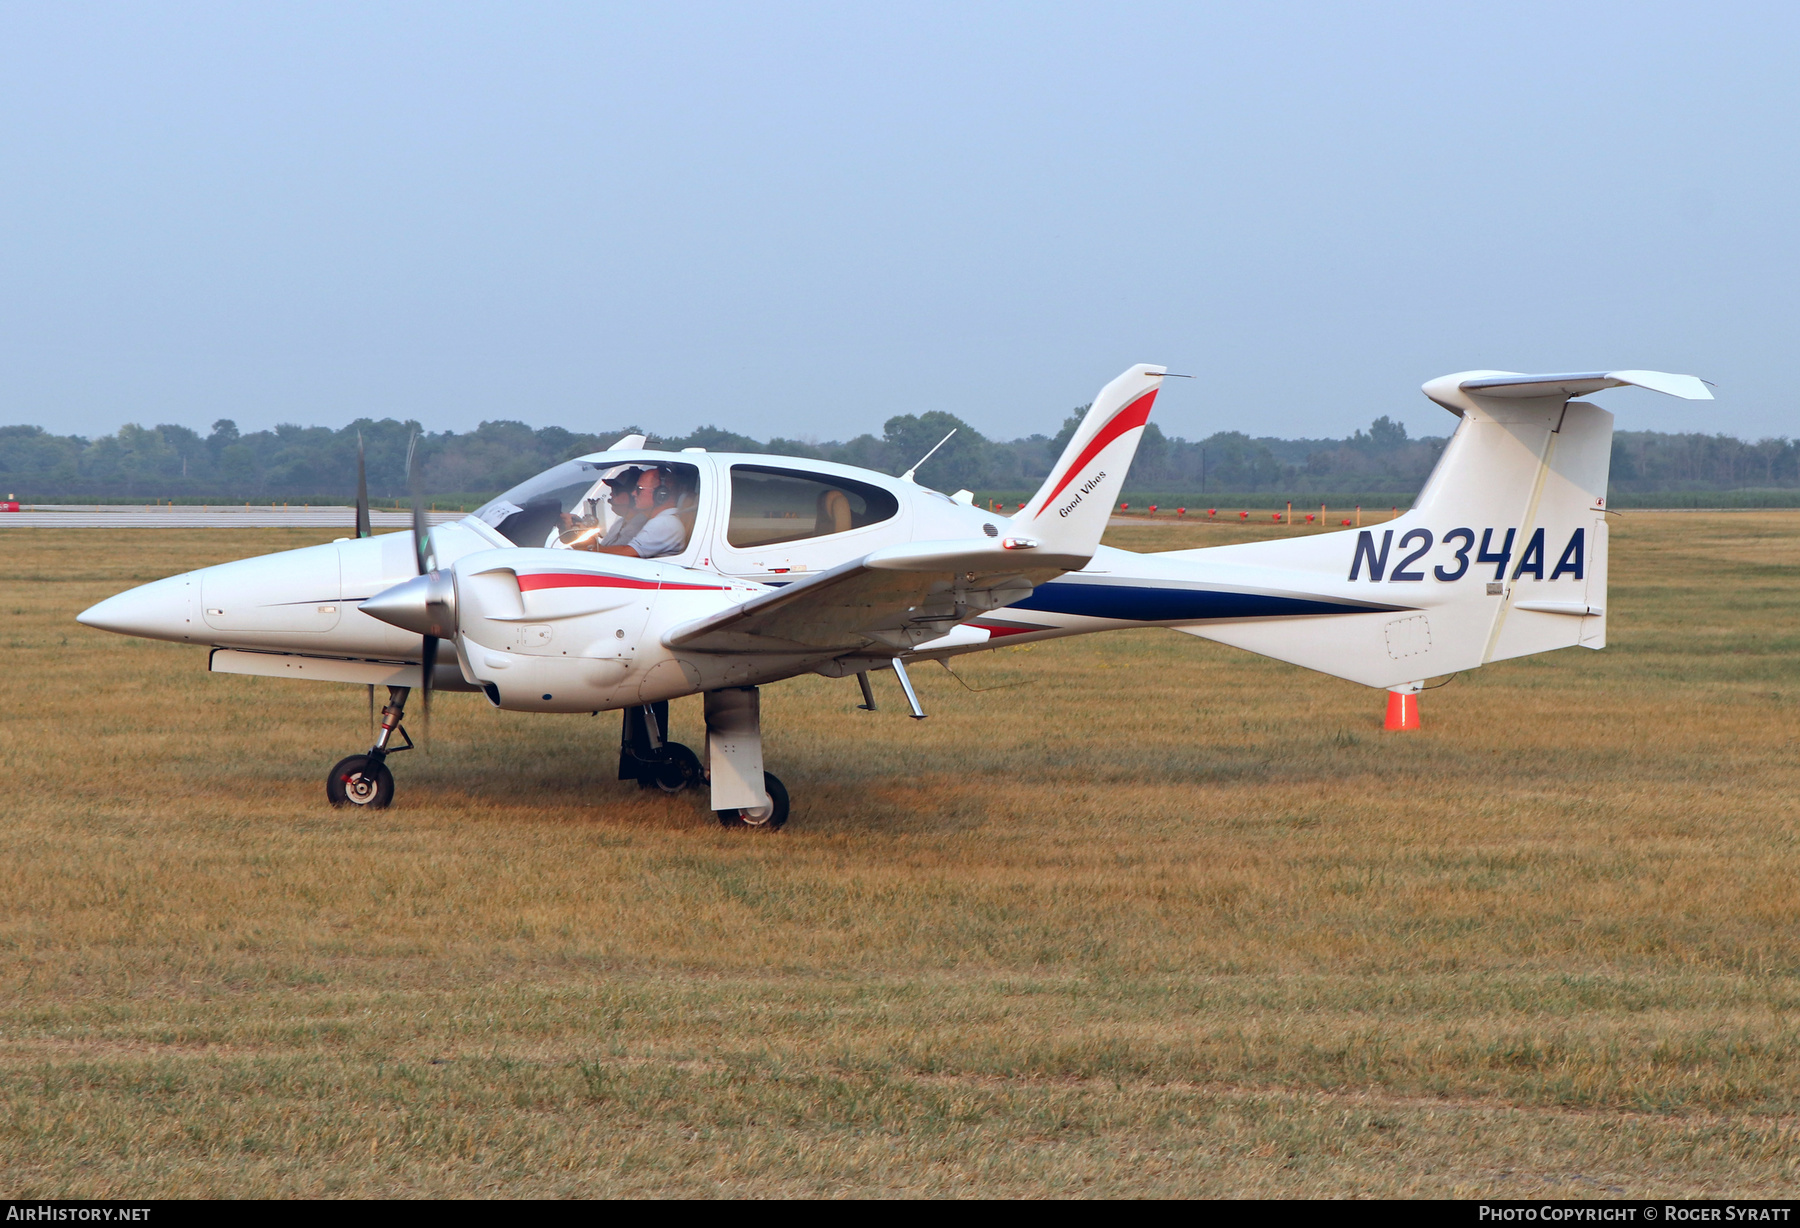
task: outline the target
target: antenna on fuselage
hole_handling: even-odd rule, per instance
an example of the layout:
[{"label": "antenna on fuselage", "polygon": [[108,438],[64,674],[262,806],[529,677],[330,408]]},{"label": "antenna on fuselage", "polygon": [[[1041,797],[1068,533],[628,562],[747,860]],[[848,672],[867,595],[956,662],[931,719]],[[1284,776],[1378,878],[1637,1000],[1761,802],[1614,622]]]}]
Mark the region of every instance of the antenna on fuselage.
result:
[{"label": "antenna on fuselage", "polygon": [[954,436],[959,428],[955,428],[950,432],[922,457],[921,460],[902,474],[900,480],[910,483],[914,483],[914,475],[918,467],[922,466],[938,450]]}]

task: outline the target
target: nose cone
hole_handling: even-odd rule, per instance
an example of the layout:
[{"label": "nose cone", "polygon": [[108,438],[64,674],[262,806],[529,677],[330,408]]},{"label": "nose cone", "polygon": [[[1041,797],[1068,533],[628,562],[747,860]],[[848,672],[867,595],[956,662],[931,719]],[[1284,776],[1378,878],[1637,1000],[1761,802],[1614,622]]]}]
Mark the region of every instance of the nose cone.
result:
[{"label": "nose cone", "polygon": [[184,642],[193,640],[198,635],[195,610],[199,579],[194,572],[146,584],[106,599],[77,615],[77,621],[84,625],[125,635]]},{"label": "nose cone", "polygon": [[456,633],[456,602],[453,576],[447,571],[433,571],[403,582],[364,601],[360,608],[363,613],[394,626],[425,636],[451,639]]}]

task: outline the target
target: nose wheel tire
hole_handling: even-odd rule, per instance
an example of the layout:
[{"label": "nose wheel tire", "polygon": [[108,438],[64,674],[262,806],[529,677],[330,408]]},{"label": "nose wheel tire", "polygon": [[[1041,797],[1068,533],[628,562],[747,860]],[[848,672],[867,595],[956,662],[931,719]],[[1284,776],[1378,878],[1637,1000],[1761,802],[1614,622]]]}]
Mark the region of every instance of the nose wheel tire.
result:
[{"label": "nose wheel tire", "polygon": [[764,806],[719,811],[715,812],[722,826],[730,828],[741,827],[751,827],[774,831],[784,826],[789,816],[789,798],[786,788],[774,774],[764,772],[764,781],[769,800]]},{"label": "nose wheel tire", "polygon": [[394,780],[385,763],[369,769],[369,756],[358,754],[343,759],[332,768],[326,783],[328,801],[335,807],[355,806],[376,809],[389,807],[394,793]]}]

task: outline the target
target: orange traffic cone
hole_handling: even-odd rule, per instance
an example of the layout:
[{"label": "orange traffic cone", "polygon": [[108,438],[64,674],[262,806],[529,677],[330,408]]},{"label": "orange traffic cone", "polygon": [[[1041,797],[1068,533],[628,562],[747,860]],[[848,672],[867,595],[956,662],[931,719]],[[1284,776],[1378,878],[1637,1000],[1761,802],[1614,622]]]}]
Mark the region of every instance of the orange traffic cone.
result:
[{"label": "orange traffic cone", "polygon": [[1408,684],[1402,687],[1389,689],[1384,729],[1391,731],[1414,730],[1421,728],[1418,700],[1419,684]]}]

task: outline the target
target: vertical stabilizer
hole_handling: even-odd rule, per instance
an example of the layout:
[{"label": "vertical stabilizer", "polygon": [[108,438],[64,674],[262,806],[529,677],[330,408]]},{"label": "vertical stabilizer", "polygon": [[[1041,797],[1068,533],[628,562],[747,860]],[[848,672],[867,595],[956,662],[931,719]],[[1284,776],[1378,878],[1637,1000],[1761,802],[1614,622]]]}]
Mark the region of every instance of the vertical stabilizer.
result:
[{"label": "vertical stabilizer", "polygon": [[1103,387],[1041,488],[1011,522],[1009,535],[1034,539],[1043,555],[1080,560],[1082,565],[1095,553],[1136,451],[1166,368],[1138,363]]}]

